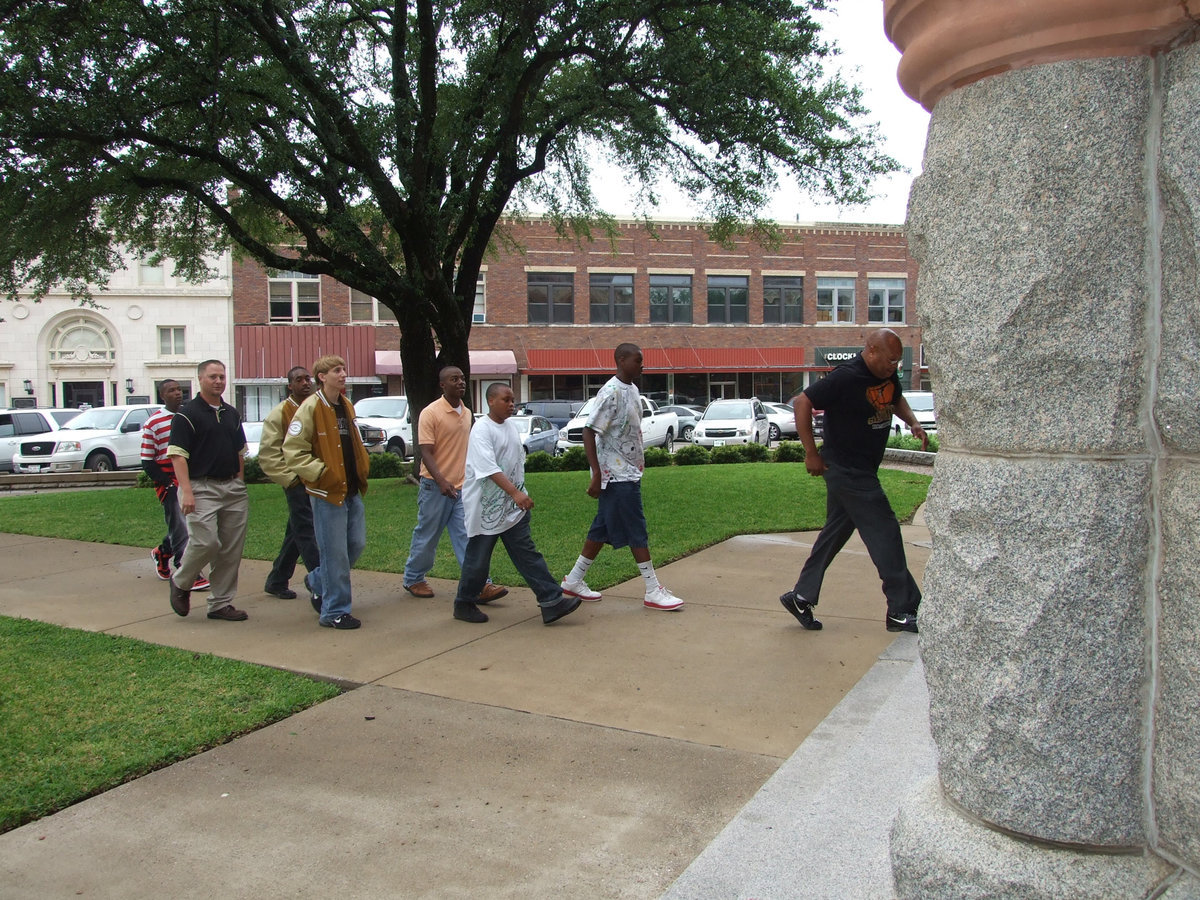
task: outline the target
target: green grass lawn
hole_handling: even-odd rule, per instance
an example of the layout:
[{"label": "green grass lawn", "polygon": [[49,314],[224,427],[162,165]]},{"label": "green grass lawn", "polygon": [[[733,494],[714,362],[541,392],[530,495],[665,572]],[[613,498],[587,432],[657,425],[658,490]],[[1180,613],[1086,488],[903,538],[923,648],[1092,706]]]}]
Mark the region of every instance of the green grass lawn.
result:
[{"label": "green grass lawn", "polygon": [[197,653],[158,646],[129,638],[74,630],[28,620],[0,617],[0,833],[282,718],[339,693],[336,686],[278,670]]},{"label": "green grass lawn", "polygon": [[[749,463],[743,464],[648,468],[642,483],[653,561],[660,566],[738,534],[811,530],[821,527],[825,512],[824,480],[808,476],[801,463]],[[64,492],[0,498],[0,531],[145,547],[157,546],[164,529],[159,503],[150,489]],[[589,478],[586,472],[529,473],[526,488],[535,502],[532,523],[533,537],[555,575],[565,574],[575,562],[597,504],[585,494]],[[399,479],[373,479],[365,499],[368,544],[357,568],[402,573],[416,516],[417,488]],[[288,511],[282,490],[274,485],[249,485],[251,513],[244,555],[252,559],[273,560],[282,539]],[[879,474],[897,516],[905,521],[925,498],[930,476],[884,469]],[[589,584],[601,589],[634,577],[638,571],[628,550],[605,550],[589,571]],[[459,571],[447,537],[443,536],[432,577],[456,579]],[[507,585],[523,583],[501,549],[493,557],[492,578]]]},{"label": "green grass lawn", "polygon": [[[0,616],[0,833],[271,722],[336,694],[336,687],[276,670],[117,637]],[[659,566],[738,534],[813,530],[824,522],[825,482],[809,477],[801,464],[761,463],[647,469],[642,485],[653,560]],[[0,531],[149,548],[159,543],[164,527],[159,505],[151,489],[61,492],[0,498]],[[534,500],[533,537],[556,575],[565,574],[576,559],[597,504],[586,495],[587,472],[530,473],[526,487]],[[402,573],[416,516],[416,488],[396,478],[372,481],[366,500],[368,543],[359,568]],[[287,513],[283,492],[275,485],[250,485],[251,513],[245,552],[248,558],[273,559],[282,537]],[[931,477],[883,469],[881,479],[899,519],[907,520],[924,499]],[[605,550],[589,571],[589,584],[601,589],[634,577],[638,571],[628,550]],[[459,574],[447,537],[443,539],[432,576],[454,580]],[[492,576],[500,583],[521,583],[505,553],[494,554]],[[780,560],[798,570],[801,558]]]}]

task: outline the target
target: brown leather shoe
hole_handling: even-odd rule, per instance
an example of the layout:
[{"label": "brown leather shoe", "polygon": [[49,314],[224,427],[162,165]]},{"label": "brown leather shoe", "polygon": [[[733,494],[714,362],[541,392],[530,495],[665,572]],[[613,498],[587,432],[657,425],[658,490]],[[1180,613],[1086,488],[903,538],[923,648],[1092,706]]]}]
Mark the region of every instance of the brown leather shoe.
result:
[{"label": "brown leather shoe", "polygon": [[484,604],[503,597],[509,593],[506,587],[492,583],[486,583],[479,596],[477,603]]},{"label": "brown leather shoe", "polygon": [[190,591],[181,589],[176,586],[172,579],[169,580],[169,598],[170,606],[177,615],[185,617],[189,614],[190,608]]},{"label": "brown leather shoe", "polygon": [[248,619],[248,614],[244,611],[236,609],[233,605],[229,605],[207,613],[207,618],[216,620],[233,621],[243,621]]},{"label": "brown leather shoe", "polygon": [[435,594],[432,588],[425,580],[411,585],[405,585],[404,589],[415,597],[423,599],[433,598]]}]

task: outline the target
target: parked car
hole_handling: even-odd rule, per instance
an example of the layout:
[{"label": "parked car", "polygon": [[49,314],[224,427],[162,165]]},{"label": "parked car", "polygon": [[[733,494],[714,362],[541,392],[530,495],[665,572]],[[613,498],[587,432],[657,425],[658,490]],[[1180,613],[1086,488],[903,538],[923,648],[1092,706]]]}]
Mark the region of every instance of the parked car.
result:
[{"label": "parked car", "polygon": [[[923,429],[930,434],[934,434],[938,431],[933,393],[924,391],[906,391],[903,395]],[[908,427],[899,416],[893,416],[892,427],[897,434],[908,434]]]},{"label": "parked car", "polygon": [[770,440],[775,441],[785,438],[798,438],[798,431],[795,420],[795,413],[793,407],[784,403],[778,403],[764,402],[763,405],[767,415],[769,424],[768,436]]},{"label": "parked car", "polygon": [[532,400],[520,404],[515,415],[533,415],[545,417],[554,425],[555,430],[563,428],[576,416],[583,405],[582,401],[548,400]]},{"label": "parked car", "polygon": [[[408,398],[404,396],[371,396],[354,402],[355,413],[361,432],[364,425],[383,431],[382,441],[377,445],[388,451],[403,458],[411,457],[413,451],[412,426]],[[363,432],[364,443],[368,436]],[[372,441],[376,438],[373,432]]]},{"label": "parked car", "polygon": [[13,458],[21,440],[25,437],[59,430],[72,419],[79,415],[82,410],[76,409],[57,408],[41,409],[20,408],[0,410],[0,472],[13,472]]},{"label": "parked car", "polygon": [[556,444],[558,437],[558,431],[545,416],[513,415],[509,419],[520,434],[527,455],[532,452],[543,451],[552,455],[556,455]]},{"label": "parked car", "polygon": [[734,444],[767,443],[770,425],[764,405],[756,398],[715,400],[709,404],[697,425],[692,442],[709,448]]},{"label": "parked car", "polygon": [[680,441],[691,442],[696,422],[703,413],[703,407],[687,405],[671,405],[658,408],[663,412],[672,412],[677,416],[679,429],[677,436]]},{"label": "parked car", "polygon": [[[654,401],[642,396],[640,400],[642,407],[642,417],[641,428],[644,447],[661,446],[670,452],[673,448],[675,437],[678,433],[679,425],[677,414],[660,409]],[[571,448],[583,446],[583,428],[596,398],[591,398],[579,411],[558,433],[557,447],[560,454]]]},{"label": "parked car", "polygon": [[[365,424],[359,421],[358,425],[365,447],[369,453],[384,452],[384,431],[377,427]],[[246,458],[258,457],[263,422],[243,422],[242,426],[246,441],[246,450],[245,454]]]},{"label": "parked car", "polygon": [[259,450],[263,422],[243,422],[242,427],[246,442],[245,456],[248,458],[253,457],[257,457]]},{"label": "parked car", "polygon": [[67,428],[22,440],[13,459],[14,470],[20,473],[107,471],[140,467],[141,428],[150,414],[162,407],[157,404],[96,407],[86,410],[68,422]]}]

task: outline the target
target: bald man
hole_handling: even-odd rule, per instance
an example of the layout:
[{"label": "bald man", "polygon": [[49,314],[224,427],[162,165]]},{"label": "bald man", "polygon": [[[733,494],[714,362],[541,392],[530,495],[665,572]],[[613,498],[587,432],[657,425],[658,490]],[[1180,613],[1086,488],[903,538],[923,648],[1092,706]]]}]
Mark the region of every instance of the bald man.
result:
[{"label": "bald man", "polygon": [[[823,626],[813,615],[827,568],[857,528],[879,574],[887,603],[886,630],[917,633],[917,614],[922,594],[908,569],[899,525],[876,474],[883,458],[894,413],[907,423],[912,434],[927,445],[927,436],[903,396],[897,370],[903,355],[902,343],[896,333],[886,328],[871,332],[864,348],[854,359],[834,369],[825,378],[805,389],[793,402],[798,432],[806,450],[805,466],[811,476],[825,478],[827,493],[827,518],[794,588],[780,597],[781,604],[808,630],[820,630]],[[824,410],[824,442],[819,454],[812,430],[813,409]]]}]

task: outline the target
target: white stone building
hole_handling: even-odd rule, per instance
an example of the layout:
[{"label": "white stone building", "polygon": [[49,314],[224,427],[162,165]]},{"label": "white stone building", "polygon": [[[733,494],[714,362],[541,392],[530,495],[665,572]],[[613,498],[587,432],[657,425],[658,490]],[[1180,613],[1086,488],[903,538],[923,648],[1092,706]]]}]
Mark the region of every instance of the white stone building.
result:
[{"label": "white stone building", "polygon": [[226,362],[230,384],[234,379],[232,352],[231,265],[228,253],[210,263],[217,277],[199,284],[174,277],[171,259],[156,267],[135,261],[114,274],[104,290],[94,290],[95,307],[82,305],[66,291],[55,290],[38,301],[23,295],[0,306],[0,406],[95,406],[158,401],[157,386],[168,377],[183,384],[186,399],[196,393],[196,364],[212,357]]}]

